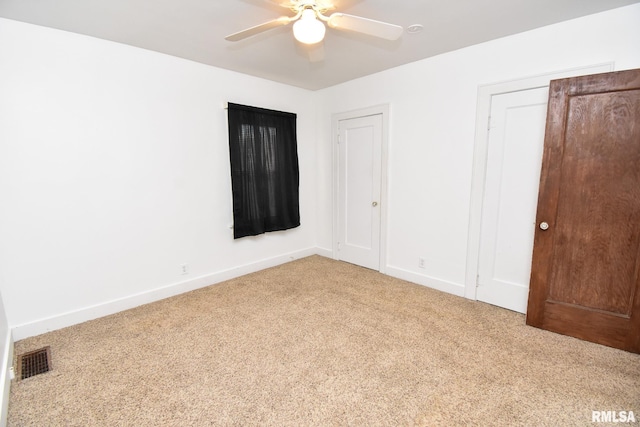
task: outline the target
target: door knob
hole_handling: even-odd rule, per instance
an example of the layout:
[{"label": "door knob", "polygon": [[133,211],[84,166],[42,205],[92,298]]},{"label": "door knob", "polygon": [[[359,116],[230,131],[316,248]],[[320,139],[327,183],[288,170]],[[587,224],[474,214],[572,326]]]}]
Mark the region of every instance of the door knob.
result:
[{"label": "door knob", "polygon": [[539,226],[542,231],[543,229],[543,231],[548,229],[549,228],[549,224],[546,222],[541,222]]},{"label": "door knob", "polygon": [[374,201],[373,203],[372,201],[372,206],[375,207],[378,205],[378,202]]}]

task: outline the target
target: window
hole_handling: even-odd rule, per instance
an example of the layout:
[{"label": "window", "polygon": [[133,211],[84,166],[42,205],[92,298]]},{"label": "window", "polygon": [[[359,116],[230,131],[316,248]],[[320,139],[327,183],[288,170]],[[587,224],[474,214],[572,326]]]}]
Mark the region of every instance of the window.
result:
[{"label": "window", "polygon": [[275,111],[229,103],[228,108],[229,142],[233,200],[234,238],[256,235],[271,231],[290,229],[300,225],[299,210],[299,176],[296,134],[296,114]]}]

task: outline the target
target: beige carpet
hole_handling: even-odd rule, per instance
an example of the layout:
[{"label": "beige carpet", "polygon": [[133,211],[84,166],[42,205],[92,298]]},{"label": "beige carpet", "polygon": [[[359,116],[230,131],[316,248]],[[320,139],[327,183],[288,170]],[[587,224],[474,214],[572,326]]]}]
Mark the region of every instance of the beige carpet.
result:
[{"label": "beige carpet", "polygon": [[16,355],[48,345],[52,348],[53,371],[11,384],[9,426],[202,426],[217,425],[324,426],[467,425],[552,426],[591,425],[592,410],[633,411],[640,416],[640,356],[525,326],[523,315],[449,295],[348,264],[314,256],[186,294],[16,343]]}]

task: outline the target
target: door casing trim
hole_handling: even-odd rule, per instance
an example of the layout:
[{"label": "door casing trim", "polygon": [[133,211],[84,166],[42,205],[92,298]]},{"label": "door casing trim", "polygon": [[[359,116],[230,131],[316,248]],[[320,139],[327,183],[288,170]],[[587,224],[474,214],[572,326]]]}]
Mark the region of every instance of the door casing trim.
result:
[{"label": "door casing trim", "polygon": [[495,95],[549,86],[551,80],[590,74],[602,73],[614,71],[614,62],[608,62],[588,66],[580,67],[514,80],[479,86],[477,98],[475,134],[470,201],[464,297],[469,299],[476,300],[479,265],[481,224],[481,220],[487,161],[488,139],[488,124],[491,108],[491,99]]}]

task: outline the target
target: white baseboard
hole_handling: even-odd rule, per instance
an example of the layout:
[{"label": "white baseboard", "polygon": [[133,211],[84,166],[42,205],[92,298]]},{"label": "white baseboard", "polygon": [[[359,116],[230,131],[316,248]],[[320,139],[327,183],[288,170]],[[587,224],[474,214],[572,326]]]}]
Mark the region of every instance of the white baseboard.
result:
[{"label": "white baseboard", "polygon": [[333,253],[334,252],[330,249],[321,248],[317,247],[319,248],[315,248],[315,254],[328,258],[333,259],[335,259]]},{"label": "white baseboard", "polygon": [[[284,254],[199,277],[107,302],[20,325],[13,326],[12,333],[11,349],[13,349],[13,342],[23,339],[102,317],[149,303],[208,286],[298,259],[313,255],[318,255],[333,259],[333,252],[327,249],[314,247],[302,250]],[[464,296],[464,285],[414,273],[403,269],[387,266],[385,274],[459,296]]]},{"label": "white baseboard", "polygon": [[279,255],[248,264],[242,265],[185,281],[173,284],[138,294],[131,295],[126,297],[51,317],[37,320],[29,323],[13,326],[12,330],[14,340],[16,341],[102,317],[149,303],[170,297],[228,280],[315,254],[319,254],[316,247]]},{"label": "white baseboard", "polygon": [[387,266],[386,271],[387,275],[418,284],[455,295],[464,297],[465,285],[439,279],[424,275],[419,274],[406,270],[394,267]]},{"label": "white baseboard", "polygon": [[5,349],[0,366],[0,405],[1,403],[0,412],[0,426],[4,427],[7,425],[10,388],[12,379],[10,373],[10,371],[13,365],[14,343],[11,332],[9,330],[4,348]]}]

